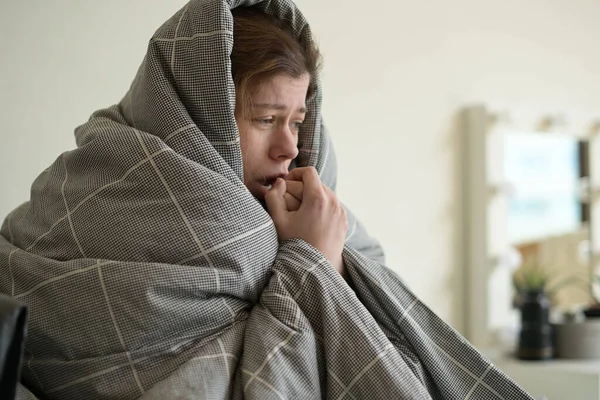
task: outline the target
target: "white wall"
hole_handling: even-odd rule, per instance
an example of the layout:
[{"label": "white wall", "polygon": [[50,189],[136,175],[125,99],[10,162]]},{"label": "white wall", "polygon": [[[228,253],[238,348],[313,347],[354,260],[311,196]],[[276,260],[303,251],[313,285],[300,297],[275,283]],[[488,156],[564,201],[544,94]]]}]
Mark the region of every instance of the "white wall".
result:
[{"label": "white wall", "polygon": [[[325,58],[325,114],[337,148],[340,167],[339,195],[362,219],[386,248],[390,264],[439,315],[461,330],[464,304],[461,265],[459,165],[461,154],[457,116],[461,107],[479,100],[501,108],[558,111],[600,111],[600,55],[597,40],[600,35],[600,3],[596,0],[516,0],[492,1],[470,0],[409,2],[405,0],[323,2],[318,0],[298,0],[320,41]],[[0,212],[2,216],[27,198],[31,181],[61,152],[74,146],[73,129],[85,121],[94,110],[118,102],[127,89],[144,54],[148,38],[161,23],[184,4],[185,0],[28,1],[9,0],[0,2]]]}]

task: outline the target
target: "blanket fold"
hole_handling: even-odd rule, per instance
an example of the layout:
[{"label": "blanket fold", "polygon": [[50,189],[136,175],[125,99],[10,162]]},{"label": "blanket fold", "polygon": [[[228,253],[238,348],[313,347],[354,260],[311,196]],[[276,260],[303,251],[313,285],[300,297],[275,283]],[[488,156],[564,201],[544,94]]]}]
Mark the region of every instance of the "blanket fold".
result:
[{"label": "blanket fold", "polygon": [[[0,291],[29,306],[29,326],[19,398],[70,399],[276,399],[349,398],[454,399],[531,399],[526,393],[490,363],[415,297],[396,275],[384,266],[383,251],[349,210],[349,228],[343,256],[352,286],[343,280],[319,251],[298,238],[279,243],[272,218],[244,186],[239,134],[234,116],[235,94],[229,58],[233,42],[231,8],[252,5],[288,21],[301,44],[312,40],[308,23],[290,0],[192,0],[157,30],[129,91],[119,104],[97,112],[75,132],[77,148],[63,154],[33,182],[31,199],[8,215],[0,231]],[[307,101],[307,116],[299,135],[299,154],[294,166],[314,166],[325,184],[335,190],[336,176],[335,154],[321,119],[321,90],[318,81],[316,91]]]}]

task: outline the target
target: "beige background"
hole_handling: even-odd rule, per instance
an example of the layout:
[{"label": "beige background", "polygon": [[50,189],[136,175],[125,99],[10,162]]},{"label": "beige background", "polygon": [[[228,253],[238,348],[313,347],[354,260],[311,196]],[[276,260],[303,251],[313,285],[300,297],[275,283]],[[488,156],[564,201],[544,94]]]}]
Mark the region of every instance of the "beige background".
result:
[{"label": "beige background", "polygon": [[[387,251],[389,264],[440,316],[462,331],[464,300],[460,213],[460,142],[456,116],[463,106],[479,101],[501,109],[521,110],[528,109],[568,112],[600,110],[600,52],[597,45],[600,34],[600,0],[586,0],[422,1],[388,0],[373,2],[350,0],[342,1],[298,0],[298,4],[310,20],[325,55],[325,116],[337,147],[340,168],[339,195],[363,220],[372,234],[379,238]],[[118,102],[127,89],[144,54],[148,38],[160,24],[184,4],[184,0],[27,1],[3,0],[0,4],[0,213],[2,217],[27,197],[31,180],[63,151],[74,146],[73,128],[86,121],[92,111]]]}]

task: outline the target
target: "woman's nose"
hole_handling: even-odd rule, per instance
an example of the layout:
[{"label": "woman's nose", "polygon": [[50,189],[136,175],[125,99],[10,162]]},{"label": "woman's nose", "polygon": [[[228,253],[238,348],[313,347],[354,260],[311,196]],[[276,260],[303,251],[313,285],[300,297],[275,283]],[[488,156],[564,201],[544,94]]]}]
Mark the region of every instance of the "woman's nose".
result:
[{"label": "woman's nose", "polygon": [[273,143],[271,143],[271,156],[276,159],[280,160],[282,159],[287,160],[291,160],[297,157],[299,151],[298,150],[297,143],[298,139],[296,134],[292,130],[289,126],[285,126],[280,128],[274,138]]}]

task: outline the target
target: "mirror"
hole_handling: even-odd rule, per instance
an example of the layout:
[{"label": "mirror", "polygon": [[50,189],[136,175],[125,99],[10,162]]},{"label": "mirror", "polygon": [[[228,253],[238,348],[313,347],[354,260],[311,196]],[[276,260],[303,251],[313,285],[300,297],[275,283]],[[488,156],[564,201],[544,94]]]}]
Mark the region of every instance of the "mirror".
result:
[{"label": "mirror", "polygon": [[538,267],[547,277],[550,297],[556,309],[568,309],[578,305],[590,303],[590,277],[593,263],[590,242],[590,198],[588,142],[571,135],[552,133],[508,131],[504,133],[503,173],[510,187],[507,199],[507,237],[509,245],[518,252],[518,260],[521,264],[516,273],[521,282],[527,270]]},{"label": "mirror", "polygon": [[482,104],[466,108],[464,115],[465,150],[464,173],[464,241],[466,268],[465,283],[467,290],[467,337],[476,347],[487,348],[507,344],[516,337],[519,327],[518,299],[513,278],[532,265],[542,268],[547,275],[553,309],[560,313],[578,305],[585,306],[595,303],[593,297],[600,299],[600,285],[591,284],[592,276],[600,276],[600,269],[597,265],[600,246],[600,166],[590,155],[600,153],[600,124],[596,115],[572,112],[567,118],[540,118],[546,114],[532,110],[517,110],[492,112]]}]

